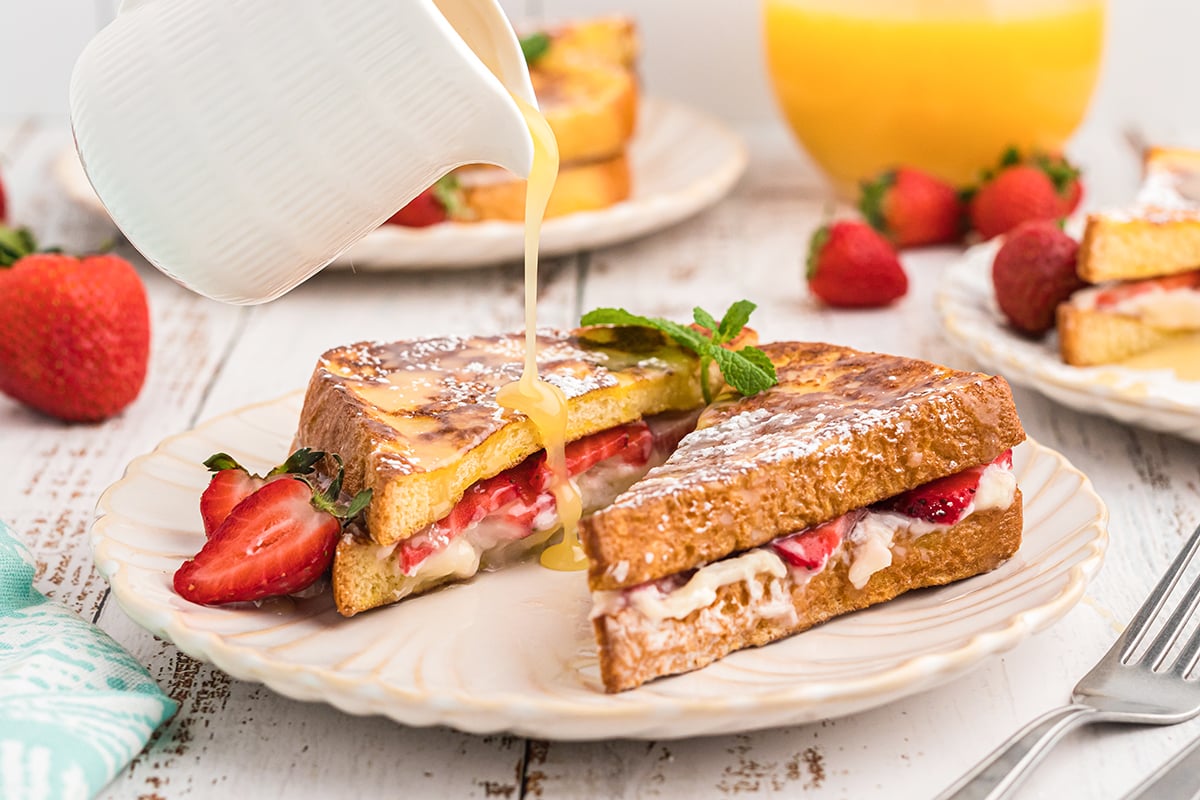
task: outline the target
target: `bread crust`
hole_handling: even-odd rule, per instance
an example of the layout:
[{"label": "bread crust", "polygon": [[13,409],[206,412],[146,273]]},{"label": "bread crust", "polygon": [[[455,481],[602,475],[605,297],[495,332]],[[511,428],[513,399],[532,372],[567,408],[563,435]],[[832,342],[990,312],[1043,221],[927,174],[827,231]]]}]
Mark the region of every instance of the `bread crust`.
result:
[{"label": "bread crust", "polygon": [[994,569],[1018,551],[1022,532],[1022,505],[1019,490],[1010,508],[976,513],[944,532],[929,533],[895,551],[892,565],[874,574],[860,591],[848,579],[849,565],[845,560],[833,560],[804,586],[794,583],[788,575],[780,580],[764,573],[755,578],[762,588],[759,597],[770,597],[774,581],[790,596],[795,616],[759,616],[746,582],[720,587],[714,605],[693,612],[687,618],[652,622],[631,606],[592,619],[599,650],[601,677],[608,693],[631,689],[657,677],[699,669],[735,651],[752,646],[760,646],[807,629],[825,620],[889,600],[912,589],[946,584]]},{"label": "bread crust", "polygon": [[1158,277],[1190,271],[1200,267],[1200,209],[1166,209],[1146,208],[1131,214],[1088,214],[1079,251],[1077,274],[1090,284],[1112,280],[1132,280]]},{"label": "bread crust", "polygon": [[581,523],[580,534],[589,559],[589,586],[594,590],[614,590],[665,577],[765,543],[780,535],[807,528],[972,466],[987,463],[1025,438],[1005,379],[955,370],[918,360],[863,352],[827,344],[784,342],[762,346],[776,367],[780,384],[762,394],[715,405],[702,414],[697,432],[686,437],[672,456],[609,506]]},{"label": "bread crust", "polygon": [[1080,308],[1069,303],[1062,303],[1057,310],[1057,326],[1061,357],[1065,363],[1076,366],[1090,366],[1117,362],[1193,335],[1194,331],[1167,331],[1147,325],[1135,318],[1108,311]]}]

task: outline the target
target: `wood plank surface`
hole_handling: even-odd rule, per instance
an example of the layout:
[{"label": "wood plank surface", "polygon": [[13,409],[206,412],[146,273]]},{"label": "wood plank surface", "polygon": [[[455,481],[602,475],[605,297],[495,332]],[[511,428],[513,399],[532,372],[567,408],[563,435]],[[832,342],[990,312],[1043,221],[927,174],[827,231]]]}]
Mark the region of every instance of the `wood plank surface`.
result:
[{"label": "wood plank surface", "polygon": [[[684,741],[560,743],[402,727],[384,719],[352,717],[325,705],[293,701],[199,663],[135,626],[112,601],[93,569],[85,537],[96,499],[133,457],[199,421],[303,386],[321,350],[355,339],[512,330],[521,326],[521,274],[518,266],[438,273],[325,273],[275,303],[250,309],[225,306],[192,295],[142,264],[156,330],[151,368],[144,394],[126,414],[104,425],[69,427],[43,419],[0,397],[0,431],[15,480],[0,485],[0,514],[28,539],[40,565],[38,587],[99,622],[148,667],[183,709],[102,796],[106,798],[261,797],[299,798],[341,796],[716,798],[721,797],[928,798],[1025,721],[1068,698],[1071,686],[1107,647],[1186,533],[1200,521],[1200,446],[1063,408],[1031,391],[1016,391],[1019,410],[1031,436],[1061,451],[1089,476],[1110,505],[1112,541],[1108,562],[1082,602],[1058,624],[942,688],[851,717],[798,727]],[[585,309],[606,304],[685,319],[696,304],[718,312],[740,296],[761,304],[753,323],[764,339],[813,338],[972,366],[940,333],[930,302],[941,272],[959,251],[949,247],[905,255],[911,294],[894,309],[881,312],[835,312],[818,307],[804,292],[801,270],[808,239],[830,202],[809,168],[781,136],[751,131],[754,156],[750,172],[729,200],[702,216],[642,241],[552,262],[545,270],[539,312],[544,325],[570,326]],[[1117,797],[1200,730],[1190,723],[1162,730],[1101,729],[1074,734],[1033,777],[1022,798]],[[112,232],[105,222],[71,204],[54,181],[49,165],[70,139],[66,129],[26,125],[0,129],[0,144],[17,221],[30,223],[48,240],[90,248]],[[1121,198],[1137,171],[1110,135],[1078,143],[1097,177],[1097,197]]]}]

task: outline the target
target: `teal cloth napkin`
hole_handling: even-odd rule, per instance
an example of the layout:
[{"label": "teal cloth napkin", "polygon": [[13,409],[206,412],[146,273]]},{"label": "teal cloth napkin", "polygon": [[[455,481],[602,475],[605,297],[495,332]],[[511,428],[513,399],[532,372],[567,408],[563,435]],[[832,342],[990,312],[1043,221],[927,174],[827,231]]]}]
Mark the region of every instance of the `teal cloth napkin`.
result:
[{"label": "teal cloth napkin", "polygon": [[177,704],[161,692],[146,670],[109,636],[59,604],[48,600],[33,588],[34,564],[30,553],[5,524],[0,521],[0,799],[27,800],[90,798],[97,793],[140,752],[156,728],[176,711]]}]

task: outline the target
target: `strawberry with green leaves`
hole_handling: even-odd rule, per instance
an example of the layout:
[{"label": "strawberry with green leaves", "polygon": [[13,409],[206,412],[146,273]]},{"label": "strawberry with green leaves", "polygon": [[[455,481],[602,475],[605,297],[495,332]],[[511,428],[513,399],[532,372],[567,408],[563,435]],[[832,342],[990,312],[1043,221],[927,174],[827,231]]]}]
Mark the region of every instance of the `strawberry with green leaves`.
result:
[{"label": "strawberry with green leaves", "polygon": [[292,454],[287,460],[271,469],[265,476],[253,474],[226,453],[216,453],[202,463],[214,474],[200,499],[200,510],[206,537],[210,537],[238,504],[271,480],[288,475],[308,475],[313,472],[316,464],[325,456],[324,452],[301,448]]},{"label": "strawberry with green leaves", "polygon": [[959,191],[948,183],[915,168],[902,167],[887,171],[862,185],[859,209],[870,224],[900,249],[957,242],[963,236],[965,210]]},{"label": "strawberry with green leaves", "polygon": [[173,584],[177,594],[192,602],[206,605],[258,600],[298,592],[309,587],[329,570],[341,531],[368,506],[372,491],[364,490],[345,505],[340,500],[343,472],[339,458],[337,475],[327,489],[321,492],[308,478],[292,474],[267,482],[236,505],[193,559],[186,561],[174,574]]},{"label": "strawberry with green leaves", "polygon": [[971,225],[985,240],[1007,233],[1022,223],[1034,220],[1055,220],[1067,215],[1078,205],[1083,191],[1078,170],[1062,157],[1039,154],[1024,159],[1014,148],[1004,154],[997,169],[985,175],[981,184],[970,199],[969,214]]},{"label": "strawberry with green leaves", "polygon": [[145,290],[138,274],[128,262],[114,255],[71,256],[55,252],[39,252],[29,231],[0,227],[0,392],[47,415],[71,422],[97,422],[116,415],[136,399],[146,378],[150,345],[150,318]]},{"label": "strawberry with green leaves", "polygon": [[806,276],[810,291],[823,302],[833,307],[852,308],[882,307],[891,304],[906,294],[908,286],[907,277],[893,248],[879,233],[865,223],[854,221],[840,221],[818,228],[810,242]]}]

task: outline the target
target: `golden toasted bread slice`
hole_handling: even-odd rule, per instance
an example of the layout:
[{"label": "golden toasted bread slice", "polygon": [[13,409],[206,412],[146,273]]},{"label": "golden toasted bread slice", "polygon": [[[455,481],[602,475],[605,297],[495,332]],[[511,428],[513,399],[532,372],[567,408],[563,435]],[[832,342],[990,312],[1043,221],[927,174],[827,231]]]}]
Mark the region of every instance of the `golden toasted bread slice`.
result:
[{"label": "golden toasted bread slice", "polygon": [[[1138,318],[1100,310],[1081,308],[1070,303],[1062,303],[1057,310],[1057,326],[1061,356],[1064,362],[1076,366],[1091,366],[1117,362],[1151,350],[1163,347],[1195,335],[1195,331],[1163,329],[1147,324]],[[1196,327],[1200,330],[1200,318]]]},{"label": "golden toasted bread slice", "polygon": [[589,559],[589,584],[593,591],[622,589],[675,574],[763,544],[780,535],[814,526],[964,469],[989,462],[1025,438],[1005,379],[960,371],[917,360],[862,352],[827,344],[784,342],[762,346],[777,368],[779,384],[758,395],[714,405],[702,413],[697,431],[685,438],[668,461],[581,525],[581,537]]},{"label": "golden toasted bread slice", "polygon": [[530,78],[542,112],[555,135],[562,164],[610,159],[623,151],[636,126],[638,99],[638,83],[633,70],[639,48],[634,24],[629,19],[609,18],[572,23],[550,30],[548,47],[530,62]]},{"label": "golden toasted bread slice", "polygon": [[[609,207],[628,198],[631,192],[630,170],[624,153],[611,158],[589,163],[566,165],[561,168],[545,212],[546,218]],[[455,208],[455,218],[464,221],[491,220],[520,221],[524,219],[526,182],[501,168],[484,165],[473,165],[456,171],[462,202]]]},{"label": "golden toasted bread slice", "polygon": [[[296,436],[297,444],[338,454],[345,464],[345,489],[352,493],[369,488],[375,493],[365,515],[369,534],[378,544],[389,545],[406,538],[447,515],[471,485],[517,465],[544,447],[536,428],[526,416],[500,408],[496,401],[497,390],[520,377],[524,336],[513,334],[490,337],[443,338],[385,343],[367,342],[333,349],[322,355],[309,384]],[[539,376],[562,389],[568,401],[568,441],[662,412],[697,408],[701,402],[696,359],[652,330],[638,328],[599,328],[568,332],[544,332],[538,336]]]},{"label": "golden toasted bread slice", "polygon": [[598,64],[568,65],[554,69],[535,67],[530,70],[532,85],[541,110],[555,136],[561,163],[570,164],[611,158],[623,152],[636,127],[638,103],[638,87],[635,75],[626,69]]},{"label": "golden toasted bread slice", "polygon": [[1168,148],[1151,148],[1146,155],[1144,180],[1133,208],[1127,211],[1094,213],[1088,216],[1080,247],[1077,271],[1081,278],[1090,283],[1118,280],[1142,279],[1184,272],[1200,267],[1200,151]]},{"label": "golden toasted bread slice", "polygon": [[601,63],[629,70],[634,69],[639,52],[639,42],[635,23],[631,19],[622,17],[607,17],[566,23],[548,30],[551,45],[542,56],[536,60],[534,66],[547,69],[557,69],[578,64]]},{"label": "golden toasted bread slice", "polygon": [[695,670],[742,648],[763,645],[810,628],[830,618],[880,603],[914,589],[946,584],[994,569],[1018,551],[1022,533],[1022,505],[1019,491],[1015,491],[1008,507],[975,512],[954,526],[916,535],[911,529],[895,537],[888,564],[872,574],[862,587],[854,585],[853,568],[856,544],[844,539],[819,571],[789,568],[770,555],[750,561],[760,550],[727,562],[747,561],[737,580],[719,584],[705,599],[711,601],[681,616],[655,617],[640,610],[637,601],[601,600],[593,613],[602,680],[608,692],[625,691],[657,677]]}]

